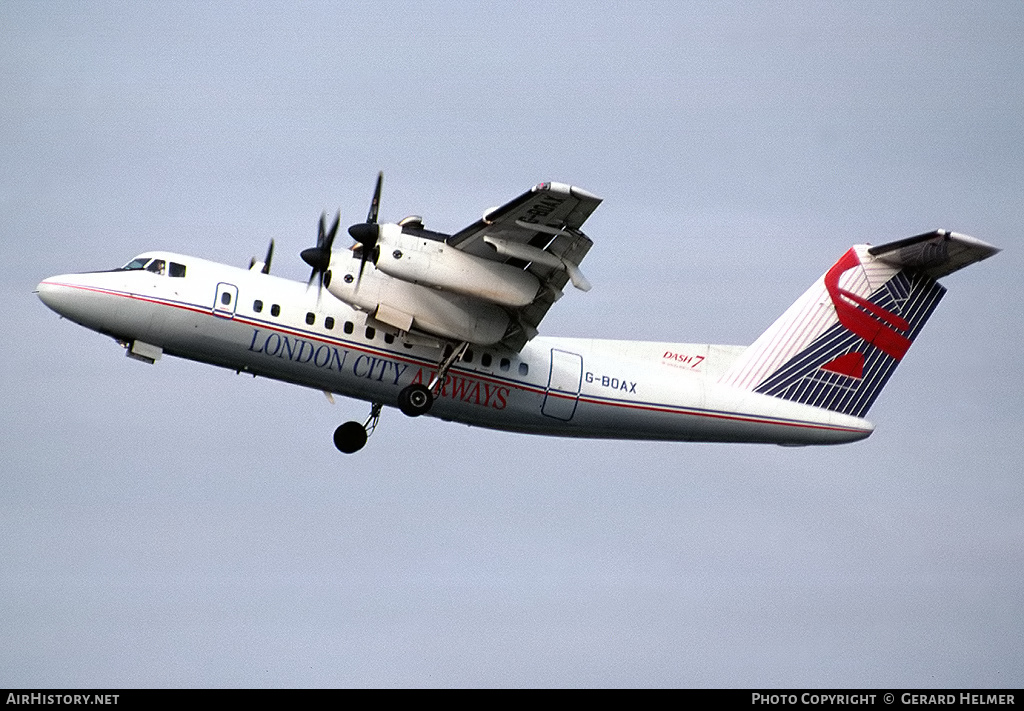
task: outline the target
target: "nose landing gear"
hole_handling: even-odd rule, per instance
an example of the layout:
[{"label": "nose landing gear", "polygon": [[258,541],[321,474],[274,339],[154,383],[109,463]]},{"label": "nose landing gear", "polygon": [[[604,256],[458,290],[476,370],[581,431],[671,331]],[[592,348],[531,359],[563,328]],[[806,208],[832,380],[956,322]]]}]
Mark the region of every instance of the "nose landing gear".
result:
[{"label": "nose landing gear", "polygon": [[361,424],[356,421],[350,421],[342,424],[335,430],[333,438],[336,447],[343,453],[349,454],[359,451],[365,444],[377,426],[382,408],[382,403],[372,403],[369,417]]}]

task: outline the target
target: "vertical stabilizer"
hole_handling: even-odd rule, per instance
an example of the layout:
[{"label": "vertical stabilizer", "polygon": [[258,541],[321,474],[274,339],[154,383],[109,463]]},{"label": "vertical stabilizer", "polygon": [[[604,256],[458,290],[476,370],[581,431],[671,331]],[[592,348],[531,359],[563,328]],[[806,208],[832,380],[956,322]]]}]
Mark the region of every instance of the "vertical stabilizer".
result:
[{"label": "vertical stabilizer", "polygon": [[937,231],[876,247],[857,245],[848,251],[764,333],[741,355],[719,381],[724,384],[859,417],[866,413],[946,291],[935,279],[998,252],[995,247],[966,236],[944,231]]}]

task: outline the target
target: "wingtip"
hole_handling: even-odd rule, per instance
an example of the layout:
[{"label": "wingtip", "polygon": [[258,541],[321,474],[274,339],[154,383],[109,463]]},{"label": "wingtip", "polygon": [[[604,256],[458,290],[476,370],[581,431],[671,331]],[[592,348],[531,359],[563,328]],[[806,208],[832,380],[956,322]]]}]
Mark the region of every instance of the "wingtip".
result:
[{"label": "wingtip", "polygon": [[592,200],[602,202],[601,198],[581,188],[569,184],[557,182],[544,182],[537,185],[533,188],[533,192],[549,191],[566,196],[572,196],[579,199]]}]

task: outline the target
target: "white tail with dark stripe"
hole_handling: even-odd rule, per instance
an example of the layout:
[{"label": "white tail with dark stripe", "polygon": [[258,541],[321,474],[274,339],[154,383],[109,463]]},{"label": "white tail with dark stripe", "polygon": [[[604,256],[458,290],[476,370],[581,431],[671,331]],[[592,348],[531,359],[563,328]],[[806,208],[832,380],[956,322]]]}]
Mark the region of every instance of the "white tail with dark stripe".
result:
[{"label": "white tail with dark stripe", "polygon": [[879,246],[858,245],[852,248],[741,355],[719,381],[724,384],[859,417],[866,413],[946,291],[937,281],[939,277],[997,253],[997,248],[965,235],[939,230]]}]

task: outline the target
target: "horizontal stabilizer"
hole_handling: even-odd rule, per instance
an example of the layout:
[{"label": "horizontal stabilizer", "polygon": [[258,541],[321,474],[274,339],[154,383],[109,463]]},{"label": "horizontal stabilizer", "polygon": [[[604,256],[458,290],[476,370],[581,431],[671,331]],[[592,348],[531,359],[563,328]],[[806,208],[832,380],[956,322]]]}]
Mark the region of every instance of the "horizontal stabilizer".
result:
[{"label": "horizontal stabilizer", "polygon": [[933,279],[937,279],[971,264],[987,258],[997,253],[999,249],[982,241],[969,236],[944,230],[936,230],[909,238],[868,248],[869,254],[881,261],[894,266],[911,269],[921,272]]}]

